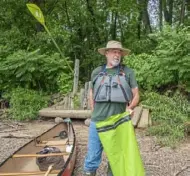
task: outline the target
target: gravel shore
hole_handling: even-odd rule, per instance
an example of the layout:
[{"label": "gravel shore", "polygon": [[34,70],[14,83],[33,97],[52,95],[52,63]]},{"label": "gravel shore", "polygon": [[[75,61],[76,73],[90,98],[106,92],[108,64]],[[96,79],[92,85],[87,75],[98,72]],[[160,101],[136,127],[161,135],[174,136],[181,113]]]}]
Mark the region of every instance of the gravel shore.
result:
[{"label": "gravel shore", "polygon": [[[189,140],[181,144],[178,148],[174,150],[168,147],[161,147],[156,144],[154,137],[150,137],[145,135],[143,130],[136,130],[136,134],[141,153],[146,171],[146,176],[190,176],[190,145]],[[0,163],[2,162],[19,148],[29,141],[31,140],[31,138],[39,135],[55,125],[53,120],[39,120],[35,121],[22,123],[13,121],[0,121]],[[75,130],[77,139],[77,157],[74,171],[73,176],[82,176],[83,163],[87,148],[88,128],[84,125],[84,121],[77,120],[73,120]],[[100,167],[97,172],[97,176],[106,176],[107,162],[105,154],[103,152],[103,158]],[[9,135],[9,134],[26,135],[26,138],[5,138],[2,136]]]}]

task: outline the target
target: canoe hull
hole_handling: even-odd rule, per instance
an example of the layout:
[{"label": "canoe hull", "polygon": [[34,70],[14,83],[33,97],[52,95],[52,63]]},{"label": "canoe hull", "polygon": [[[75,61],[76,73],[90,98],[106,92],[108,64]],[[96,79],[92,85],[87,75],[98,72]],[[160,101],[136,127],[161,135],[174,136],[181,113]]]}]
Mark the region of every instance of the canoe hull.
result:
[{"label": "canoe hull", "polygon": [[[41,150],[45,146],[51,144],[51,146],[58,147],[62,152],[63,150],[63,157],[65,161],[65,163],[61,169],[62,170],[54,170],[48,175],[53,176],[71,176],[74,169],[75,162],[76,158],[76,141],[75,132],[73,127],[71,123],[69,123],[69,125],[65,123],[61,123],[56,125],[50,129],[21,147],[2,163],[0,165],[0,176],[12,176],[33,175],[37,176],[44,175],[44,172],[39,170],[39,168],[36,163],[36,158],[34,155]],[[58,135],[62,130],[67,131],[68,135],[68,138],[64,139],[60,139],[60,137],[54,137]],[[70,154],[69,152],[65,151],[68,144],[73,146],[72,147]]]}]

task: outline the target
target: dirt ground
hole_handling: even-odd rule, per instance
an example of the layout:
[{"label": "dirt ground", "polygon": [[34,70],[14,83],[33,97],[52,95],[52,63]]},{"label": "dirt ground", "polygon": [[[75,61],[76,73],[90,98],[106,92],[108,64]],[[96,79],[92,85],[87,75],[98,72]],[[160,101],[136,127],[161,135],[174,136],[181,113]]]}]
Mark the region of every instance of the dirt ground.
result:
[{"label": "dirt ground", "polygon": [[[185,141],[179,146],[174,150],[168,147],[162,147],[156,144],[154,137],[146,136],[143,130],[136,130],[136,134],[141,154],[144,164],[146,171],[146,176],[190,176],[190,140]],[[49,120],[40,120],[29,122],[24,123],[13,121],[0,121],[0,163],[2,162],[9,156],[19,148],[29,141],[34,137],[44,132],[50,128],[55,124],[53,119]],[[75,130],[77,139],[77,157],[74,171],[73,176],[82,176],[83,163],[87,148],[88,128],[84,124],[84,120],[73,120]],[[106,176],[107,163],[105,154],[103,154],[103,158],[100,167],[97,172],[97,176]],[[6,138],[4,137],[11,135],[20,136],[23,138]]]}]

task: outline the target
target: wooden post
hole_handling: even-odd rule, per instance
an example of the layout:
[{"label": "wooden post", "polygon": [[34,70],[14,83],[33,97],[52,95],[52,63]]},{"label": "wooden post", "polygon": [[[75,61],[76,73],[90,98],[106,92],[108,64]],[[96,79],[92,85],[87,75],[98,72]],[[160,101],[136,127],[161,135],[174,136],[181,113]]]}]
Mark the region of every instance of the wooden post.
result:
[{"label": "wooden post", "polygon": [[68,110],[72,109],[71,108],[71,96],[72,95],[68,94]]},{"label": "wooden post", "polygon": [[87,100],[88,92],[88,82],[86,82],[85,85],[84,100],[83,105],[83,109],[87,109],[87,105],[88,101],[87,103],[88,98]]},{"label": "wooden post", "polygon": [[72,93],[70,95],[70,109],[73,110],[74,108],[74,97]]},{"label": "wooden post", "polygon": [[87,101],[88,105],[87,103],[87,108],[89,111],[90,107],[90,99],[89,101],[90,89],[91,81],[89,81],[88,84],[88,90],[87,97]]},{"label": "wooden post", "polygon": [[64,109],[66,109],[67,111],[68,107],[68,100],[69,102],[68,98],[68,94],[65,98]]},{"label": "wooden post", "polygon": [[75,59],[75,63],[74,76],[73,92],[73,97],[75,95],[78,89],[78,85],[79,75],[79,60],[77,59]]},{"label": "wooden post", "polygon": [[80,91],[80,108],[83,109],[83,105],[85,94],[85,90],[82,88]]}]

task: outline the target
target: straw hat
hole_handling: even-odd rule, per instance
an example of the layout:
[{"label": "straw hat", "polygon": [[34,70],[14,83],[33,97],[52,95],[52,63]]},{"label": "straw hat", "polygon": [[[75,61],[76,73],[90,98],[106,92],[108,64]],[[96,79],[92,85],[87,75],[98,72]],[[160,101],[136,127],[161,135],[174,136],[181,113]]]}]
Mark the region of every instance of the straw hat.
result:
[{"label": "straw hat", "polygon": [[130,51],[129,49],[123,48],[121,43],[117,41],[115,41],[111,40],[113,41],[108,41],[108,44],[107,42],[106,48],[102,48],[98,49],[98,52],[103,55],[105,55],[106,50],[111,49],[118,49],[122,51],[122,56],[129,55]]}]

